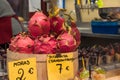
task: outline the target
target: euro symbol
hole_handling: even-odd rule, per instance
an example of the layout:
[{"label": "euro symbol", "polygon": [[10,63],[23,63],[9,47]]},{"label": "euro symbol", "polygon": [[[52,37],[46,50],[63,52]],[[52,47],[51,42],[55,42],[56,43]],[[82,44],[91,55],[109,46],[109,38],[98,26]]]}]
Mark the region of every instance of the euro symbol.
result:
[{"label": "euro symbol", "polygon": [[31,74],[33,74],[33,70],[35,69],[31,68],[30,68],[28,72]]},{"label": "euro symbol", "polygon": [[67,70],[69,71],[69,66],[67,66],[66,69]]}]

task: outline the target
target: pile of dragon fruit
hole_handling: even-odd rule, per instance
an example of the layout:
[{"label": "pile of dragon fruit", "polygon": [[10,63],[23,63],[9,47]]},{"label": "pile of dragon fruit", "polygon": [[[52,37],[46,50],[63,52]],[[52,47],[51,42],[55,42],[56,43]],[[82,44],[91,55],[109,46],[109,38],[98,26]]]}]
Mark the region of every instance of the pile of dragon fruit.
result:
[{"label": "pile of dragon fruit", "polygon": [[9,50],[15,52],[30,54],[47,54],[64,53],[69,52],[76,51],[81,42],[80,37],[81,39],[80,33],[78,29],[74,20],[69,20],[69,25],[68,23],[65,19],[65,18],[58,15],[56,16],[51,17],[47,16],[41,11],[37,11],[30,19],[28,23],[28,31],[26,32],[22,32],[17,35],[11,39],[11,41],[9,45]]}]

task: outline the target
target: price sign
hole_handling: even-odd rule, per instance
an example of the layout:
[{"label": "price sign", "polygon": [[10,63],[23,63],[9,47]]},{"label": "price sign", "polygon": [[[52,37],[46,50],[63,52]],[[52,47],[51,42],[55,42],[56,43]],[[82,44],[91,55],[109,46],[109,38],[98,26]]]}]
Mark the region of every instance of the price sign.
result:
[{"label": "price sign", "polygon": [[37,80],[37,76],[36,63],[36,58],[27,58],[29,59],[25,59],[16,61],[8,62],[8,73],[9,71],[8,75],[9,73],[9,80]]},{"label": "price sign", "polygon": [[47,60],[47,66],[48,76],[48,80],[67,80],[74,76],[73,73],[74,73],[73,68],[73,60],[74,62],[73,54],[71,53],[67,54],[69,53],[65,54],[61,54],[60,56],[56,56],[56,54],[52,54],[48,55]]}]

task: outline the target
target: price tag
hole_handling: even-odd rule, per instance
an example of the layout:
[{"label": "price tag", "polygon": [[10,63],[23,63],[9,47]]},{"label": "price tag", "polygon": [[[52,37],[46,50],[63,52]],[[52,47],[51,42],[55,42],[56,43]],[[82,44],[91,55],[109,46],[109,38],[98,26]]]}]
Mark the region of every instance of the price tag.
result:
[{"label": "price tag", "polygon": [[8,71],[9,73],[8,72],[9,76],[9,80],[37,80],[37,76],[36,63],[36,58],[29,58],[27,59],[20,60],[9,62],[8,63]]},{"label": "price tag", "polygon": [[74,71],[73,66],[73,60],[74,62],[73,54],[72,53],[69,53],[65,54],[61,54],[60,56],[56,56],[56,54],[52,54],[48,55],[47,60],[47,66],[48,76],[48,80],[70,80],[71,76],[73,78],[74,77],[73,73],[74,73],[73,69]]}]

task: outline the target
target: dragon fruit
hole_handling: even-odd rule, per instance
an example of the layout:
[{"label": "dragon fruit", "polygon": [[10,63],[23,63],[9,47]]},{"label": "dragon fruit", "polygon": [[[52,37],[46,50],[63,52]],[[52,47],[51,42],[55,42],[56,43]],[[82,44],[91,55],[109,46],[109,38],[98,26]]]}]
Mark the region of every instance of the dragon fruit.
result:
[{"label": "dragon fruit", "polygon": [[33,37],[35,38],[44,34],[49,34],[50,30],[50,22],[48,17],[41,11],[37,11],[31,18],[29,21],[28,26],[28,30]]},{"label": "dragon fruit", "polygon": [[56,53],[57,47],[57,42],[55,38],[52,36],[44,35],[42,36],[41,36],[35,39],[34,49],[34,53],[37,54],[50,54],[53,53],[51,54]]},{"label": "dragon fruit", "polygon": [[72,36],[73,34],[74,39],[75,37],[76,43],[76,47],[77,49],[81,42],[81,35],[79,29],[78,29],[76,24],[72,17],[71,18],[70,14],[66,14],[64,15],[68,17],[67,19],[66,17],[65,23],[66,31],[70,33]]},{"label": "dragon fruit", "polygon": [[67,32],[63,32],[65,33],[60,34],[57,39],[58,43],[59,52],[61,52],[61,53],[75,51],[76,49],[76,41],[72,35]]},{"label": "dragon fruit", "polygon": [[80,45],[81,41],[81,36],[80,32],[77,27],[75,23],[75,22],[72,21],[71,24],[71,33],[75,39],[76,41],[76,48]]},{"label": "dragon fruit", "polygon": [[28,35],[20,34],[22,33],[19,34],[11,39],[11,43],[9,45],[9,50],[16,52],[23,53],[32,53],[33,51],[34,46],[34,42]]},{"label": "dragon fruit", "polygon": [[53,16],[55,17],[50,17],[50,24],[51,22],[50,27],[50,31],[56,36],[57,36],[63,31],[65,31],[64,24],[64,18],[63,18],[59,16]]}]

